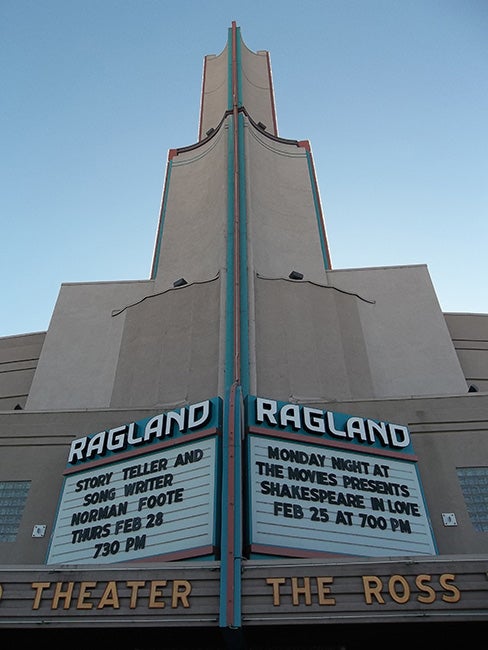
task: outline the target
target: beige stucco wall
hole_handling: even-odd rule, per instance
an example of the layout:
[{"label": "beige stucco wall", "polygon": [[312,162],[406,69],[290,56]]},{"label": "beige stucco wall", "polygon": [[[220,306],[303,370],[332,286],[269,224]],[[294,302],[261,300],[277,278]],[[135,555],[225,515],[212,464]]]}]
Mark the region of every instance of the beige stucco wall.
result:
[{"label": "beige stucco wall", "polygon": [[108,407],[110,403],[125,317],[114,317],[111,313],[121,311],[127,306],[142,299],[153,292],[153,281],[121,282],[62,284],[26,404],[26,410],[47,410]]},{"label": "beige stucco wall", "polygon": [[[268,132],[277,135],[275,130],[274,99],[267,52],[263,51],[252,52],[238,35],[240,55],[240,66],[236,65],[241,96],[236,99],[239,107],[243,107],[255,122],[264,124]],[[229,102],[229,89],[233,83],[229,76],[229,53],[227,43],[223,50],[220,54],[206,56],[204,62],[202,89],[200,125],[199,131],[201,140],[205,138],[208,130],[217,127],[224,116],[225,111],[233,109],[233,104]]]},{"label": "beige stucco wall", "polygon": [[444,313],[445,319],[468,384],[473,390],[488,391],[488,314],[464,313]]},{"label": "beige stucco wall", "polygon": [[200,139],[204,139],[208,130],[217,128],[224,115],[228,107],[228,63],[227,44],[223,51],[218,55],[209,55],[205,57],[202,84],[202,91],[200,111],[200,125],[199,127]]},{"label": "beige stucco wall", "polygon": [[379,398],[431,395],[463,394],[468,391],[465,379],[436,298],[425,266],[328,271],[329,286],[277,277],[273,279],[255,278],[255,295],[256,385],[258,394],[286,401],[297,398],[304,401],[318,399]]},{"label": "beige stucco wall", "polygon": [[453,345],[426,265],[413,265],[328,271],[327,275],[331,286],[357,294],[362,297],[361,320],[371,366],[375,395],[384,397],[426,395],[462,394],[467,391],[467,385]]},{"label": "beige stucco wall", "polygon": [[181,152],[172,159],[170,176],[167,188],[167,201],[159,252],[159,261],[156,271],[155,291],[160,291],[172,287],[174,281],[182,277],[188,282],[207,280],[216,276],[226,265],[228,180],[227,176],[228,158],[228,131],[226,123],[209,141],[191,150]]},{"label": "beige stucco wall", "polygon": [[256,394],[285,401],[303,398],[341,399],[374,395],[368,357],[358,311],[360,307],[356,297],[340,293],[310,282],[297,282],[286,279],[263,279],[258,277],[255,282],[256,292],[255,298],[256,338],[255,360],[256,368]]},{"label": "beige stucco wall", "polygon": [[[250,385],[254,393],[278,399],[341,399],[463,394],[469,390],[425,266],[417,266],[328,271],[328,285],[254,274],[249,285]],[[221,395],[224,380],[225,314],[225,275],[194,281],[175,290],[172,286],[156,292],[153,281],[63,285],[41,355],[26,406],[30,410],[159,405]],[[189,266],[195,269],[200,260],[188,259]]]},{"label": "beige stucco wall", "polygon": [[250,116],[256,123],[260,122],[265,125],[266,131],[276,135],[274,124],[274,99],[270,81],[270,76],[268,66],[268,59],[265,51],[252,52],[242,41],[241,46],[241,66],[242,70],[241,77],[242,97],[241,101]]},{"label": "beige stucco wall", "polygon": [[0,410],[7,410],[17,408],[24,408],[34,375],[45,338],[46,332],[37,332],[35,333],[0,338]]},{"label": "beige stucco wall", "polygon": [[326,283],[325,264],[320,243],[320,235],[307,159],[306,150],[291,143],[272,140],[247,123],[245,134],[247,193],[247,210],[249,261],[252,270],[263,276],[280,276],[287,277],[292,270],[300,271],[307,280]]},{"label": "beige stucco wall", "polygon": [[121,407],[129,405],[160,407],[191,403],[219,395],[219,379],[223,377],[223,352],[220,345],[220,312],[221,284],[219,278],[204,283],[190,285],[151,296],[127,309],[111,400],[111,407]]},{"label": "beige stucco wall", "polygon": [[223,382],[223,349],[224,343],[221,298],[222,287],[219,277],[210,280],[155,293],[153,281],[129,283],[96,283],[76,285],[63,285],[46,339],[26,407],[28,411],[89,408],[150,406],[157,408],[195,401],[217,395]]}]

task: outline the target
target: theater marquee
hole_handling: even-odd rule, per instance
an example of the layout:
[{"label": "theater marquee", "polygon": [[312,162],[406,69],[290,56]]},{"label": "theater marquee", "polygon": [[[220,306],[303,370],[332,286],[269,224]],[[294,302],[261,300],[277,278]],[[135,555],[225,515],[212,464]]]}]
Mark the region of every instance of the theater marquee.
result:
[{"label": "theater marquee", "polygon": [[220,401],[216,399],[160,414],[149,419],[133,423],[74,440],[70,449],[66,474],[48,554],[47,564],[107,564],[154,557],[169,559],[211,555],[215,552],[217,531],[216,496],[218,441],[221,414]]},{"label": "theater marquee", "polygon": [[[439,621],[488,620],[487,558],[468,559],[437,557],[428,558],[396,558],[378,561],[367,559],[326,561],[298,559],[244,561],[241,574],[242,588],[240,602],[242,609],[242,626],[297,624],[306,625],[346,623],[404,622],[408,620]],[[38,566],[0,569],[0,629],[12,627],[70,627],[144,627],[151,625],[161,627],[217,627],[219,623],[220,593],[220,561],[153,563],[146,565],[71,568]]]},{"label": "theater marquee", "polygon": [[249,547],[251,552],[300,557],[331,555],[369,556],[434,555],[436,550],[407,427],[260,398],[249,398],[248,408],[249,518]]},{"label": "theater marquee", "polygon": [[[252,396],[248,397],[242,439],[247,447],[243,460],[247,517],[244,527],[245,552],[251,559],[260,555],[291,557],[357,556],[362,557],[436,555],[436,548],[423,496],[409,432],[406,426]],[[198,557],[218,559],[221,514],[227,507],[220,493],[221,462],[220,457],[221,438],[226,439],[220,398],[214,398],[73,440],[70,447],[64,482],[46,562],[50,565],[112,564],[149,558],[166,561]]]}]

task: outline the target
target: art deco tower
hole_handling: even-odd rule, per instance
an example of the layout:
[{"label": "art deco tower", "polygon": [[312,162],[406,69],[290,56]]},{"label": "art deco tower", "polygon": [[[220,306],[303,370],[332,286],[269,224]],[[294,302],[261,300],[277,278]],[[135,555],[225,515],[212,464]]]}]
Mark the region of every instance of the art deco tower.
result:
[{"label": "art deco tower", "polygon": [[[287,279],[295,268],[309,280],[324,284],[330,263],[324,224],[309,143],[280,139],[278,135],[269,56],[267,52],[252,53],[242,42],[239,28],[233,22],[226,47],[220,55],[205,57],[198,144],[170,151],[153,271],[156,286],[162,291],[182,276],[189,284],[198,283],[193,310],[197,336],[208,352],[210,342],[217,352],[211,372],[220,371],[209,379],[221,392],[235,382],[255,392],[260,371],[255,352],[256,339],[261,337],[261,311],[271,309],[270,298],[275,292],[272,280]],[[199,320],[203,301],[209,311],[208,318]]]},{"label": "art deco tower", "polygon": [[269,53],[250,51],[242,41],[239,28],[233,22],[222,54],[205,57],[200,114],[200,140],[191,146],[170,150],[150,280],[62,285],[26,405],[28,410],[79,408],[161,408],[190,403],[216,395],[224,397],[232,385],[242,387],[243,393],[295,401],[336,400],[466,391],[465,381],[425,266],[332,270],[323,215],[309,142],[278,137]]}]

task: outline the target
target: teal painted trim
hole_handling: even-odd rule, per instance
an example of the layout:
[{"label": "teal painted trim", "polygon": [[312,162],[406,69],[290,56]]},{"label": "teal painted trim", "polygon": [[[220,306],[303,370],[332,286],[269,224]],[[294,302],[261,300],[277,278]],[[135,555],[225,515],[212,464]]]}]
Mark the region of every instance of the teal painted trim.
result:
[{"label": "teal painted trim", "polygon": [[236,27],[236,63],[237,85],[237,94],[238,92],[237,103],[238,107],[243,107],[242,81],[242,66],[241,45],[242,43],[240,27]]},{"label": "teal painted trim", "polygon": [[169,160],[168,163],[163,196],[160,217],[158,227],[157,242],[156,240],[150,279],[155,279],[157,275],[157,271],[159,266],[160,253],[161,249],[164,225],[165,218],[166,214],[167,204],[172,167],[172,160]]},{"label": "teal painted trim", "polygon": [[234,456],[235,460],[234,475],[234,493],[235,497],[234,516],[234,557],[233,570],[234,594],[233,627],[241,627],[242,621],[242,569],[243,547],[243,531],[242,527],[243,495],[242,456],[242,448],[244,413],[242,390],[241,386],[237,386],[235,392],[234,435]]},{"label": "teal painted trim", "polygon": [[246,179],[245,155],[244,132],[244,116],[241,112],[238,119],[239,165],[239,190],[240,212],[239,237],[240,245],[240,267],[239,271],[240,277],[240,315],[241,319],[240,326],[241,385],[245,396],[247,396],[249,389],[249,339],[248,270],[247,222]]},{"label": "teal painted trim", "polygon": [[306,151],[308,169],[314,204],[318,230],[319,234],[324,266],[325,269],[331,269],[328,256],[326,243],[324,239],[324,234],[320,208],[320,203],[316,188],[314,172],[312,163],[311,152]]},{"label": "teal painted trim", "polygon": [[[251,545],[254,534],[252,518],[252,499],[251,488],[249,487],[246,491],[246,497],[243,503],[243,519],[246,523],[243,531],[243,535],[245,533],[244,543],[247,548]],[[251,464],[250,460],[251,456],[251,441],[253,434],[248,433],[246,428],[244,444],[245,465],[250,473],[251,469]],[[244,419],[247,425],[248,401],[249,397],[245,397],[245,412]],[[248,476],[248,486],[250,485]]]},{"label": "teal painted trim", "polygon": [[[221,542],[220,547],[221,565],[219,611],[219,627],[224,628],[240,628],[242,623],[242,563],[243,547],[242,512],[243,508],[242,461],[241,441],[243,436],[243,416],[244,410],[241,386],[232,386],[226,393],[224,402],[222,448],[222,513]],[[229,560],[229,544],[228,529],[229,525],[233,525],[233,534],[232,539],[233,553],[232,564]],[[234,397],[234,411],[231,423],[234,433],[230,444],[229,424],[231,415],[231,402]],[[228,602],[231,595],[233,602],[232,612],[228,612]],[[233,496],[229,494],[229,481],[232,477]],[[229,516],[231,510],[230,505],[232,500],[233,506],[232,522]],[[234,460],[232,467],[227,461],[232,455]],[[228,594],[231,587],[233,594]]]},{"label": "teal painted trim", "polygon": [[229,452],[229,429],[228,424],[229,420],[230,398],[230,388],[227,388],[225,393],[223,409],[222,444],[221,467],[222,467],[221,480],[222,489],[220,502],[221,506],[221,514],[220,519],[221,523],[220,536],[220,570],[219,625],[222,629],[228,626],[227,613],[227,586],[229,578],[228,545],[227,531],[230,523],[229,518],[229,510],[227,506],[229,497],[228,491],[229,473],[229,466],[228,462]]},{"label": "teal painted trim", "polygon": [[228,190],[227,213],[227,271],[226,275],[225,338],[225,352],[224,385],[227,392],[234,380],[233,373],[234,375],[234,185],[233,181],[234,173],[233,150],[233,117],[229,116],[228,143],[228,167],[227,180]]},{"label": "teal painted trim", "polygon": [[227,109],[231,111],[233,107],[232,96],[232,36],[232,28],[228,28],[228,41],[227,45],[228,59],[227,65],[228,73],[228,104]]}]

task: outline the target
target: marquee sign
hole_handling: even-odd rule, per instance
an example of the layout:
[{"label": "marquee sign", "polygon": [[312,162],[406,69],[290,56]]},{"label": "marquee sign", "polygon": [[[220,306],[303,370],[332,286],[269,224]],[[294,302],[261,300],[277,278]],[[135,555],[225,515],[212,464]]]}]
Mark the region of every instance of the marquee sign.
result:
[{"label": "marquee sign", "polygon": [[[420,483],[408,427],[254,396],[247,397],[246,420],[248,520],[245,539],[252,558],[256,554],[301,557],[343,555],[368,557],[437,554]],[[46,564],[109,564],[154,557],[165,560],[215,556],[221,506],[217,483],[220,468],[219,439],[222,423],[222,405],[219,397],[73,440],[70,448],[64,483]]]},{"label": "marquee sign", "polygon": [[248,442],[249,482],[248,490],[249,510],[249,543],[251,551],[301,557],[324,555],[380,556],[433,555],[436,550],[407,427],[312,409],[259,398],[250,398],[248,404],[249,429]]},{"label": "marquee sign", "polygon": [[302,405],[285,403],[270,399],[251,396],[247,398],[247,417],[249,430],[263,429],[277,433],[281,431],[286,438],[286,433],[299,432],[326,443],[330,446],[342,447],[349,444],[383,454],[413,454],[408,426],[343,414]]},{"label": "marquee sign", "polygon": [[221,415],[220,401],[215,399],[121,427],[76,440],[72,443],[55,525],[48,553],[47,564],[105,564],[152,557],[167,559],[207,555],[214,553],[216,530],[216,493],[218,427]]},{"label": "marquee sign", "polygon": [[[312,625],[342,622],[366,624],[402,622],[419,618],[424,621],[488,621],[488,586],[486,557],[436,557],[427,558],[389,558],[383,561],[334,559],[330,562],[323,560],[290,559],[268,562],[248,560],[241,575],[243,624],[248,627],[264,625],[282,627],[285,619],[287,624]],[[15,627],[66,627],[74,630],[83,627],[145,627],[149,626],[189,628],[217,627],[219,623],[220,591],[220,562],[195,560],[191,562],[159,563],[127,567],[123,565],[78,568],[37,566],[0,569],[0,629]]]}]

